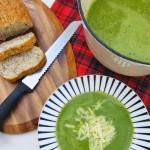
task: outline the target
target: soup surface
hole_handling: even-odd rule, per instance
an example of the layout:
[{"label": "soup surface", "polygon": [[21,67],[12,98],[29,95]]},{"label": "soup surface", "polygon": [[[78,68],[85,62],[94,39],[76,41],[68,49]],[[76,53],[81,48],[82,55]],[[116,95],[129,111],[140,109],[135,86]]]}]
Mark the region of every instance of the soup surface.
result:
[{"label": "soup surface", "polygon": [[103,116],[107,119],[105,120],[111,121],[115,129],[115,135],[110,144],[106,146],[104,150],[129,150],[133,135],[133,126],[128,111],[120,101],[115,98],[114,97],[102,92],[89,92],[77,96],[73,98],[69,101],[61,111],[58,117],[56,128],[56,132],[57,140],[59,147],[60,150],[91,150],[89,147],[89,141],[86,137],[86,139],[81,141],[77,139],[78,133],[73,131],[75,130],[72,128],[67,127],[66,124],[72,126],[70,125],[77,126],[82,123],[81,122],[77,122],[76,119],[78,117],[77,113],[77,109],[82,107],[84,109],[90,108],[94,108],[93,106],[97,107],[94,112],[97,116]]},{"label": "soup surface", "polygon": [[132,59],[144,62],[150,63],[150,28],[149,30],[150,24],[150,10],[149,8],[150,4],[150,0],[93,0],[93,2],[90,7],[87,13],[86,18],[87,21],[90,27],[97,36],[108,46],[117,52]]}]

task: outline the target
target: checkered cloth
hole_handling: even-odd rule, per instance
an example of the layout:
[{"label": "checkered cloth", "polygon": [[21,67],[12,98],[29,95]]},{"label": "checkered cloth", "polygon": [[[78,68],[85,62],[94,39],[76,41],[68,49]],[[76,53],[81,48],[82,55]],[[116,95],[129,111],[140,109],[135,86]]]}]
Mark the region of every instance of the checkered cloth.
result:
[{"label": "checkered cloth", "polygon": [[[78,76],[92,74],[98,74],[110,76],[119,80],[123,82],[133,89],[140,97],[143,101],[147,108],[150,114],[150,76],[134,77],[130,77],[121,75],[113,72],[106,68],[96,60],[93,56],[86,43],[84,34],[83,27],[81,26],[74,35],[70,41],[72,45],[74,53],[76,63]],[[55,0],[54,4],[53,4],[52,8],[51,8],[62,24],[65,29],[72,21],[76,20],[80,20],[80,17],[77,5],[77,1],[75,0]]]}]

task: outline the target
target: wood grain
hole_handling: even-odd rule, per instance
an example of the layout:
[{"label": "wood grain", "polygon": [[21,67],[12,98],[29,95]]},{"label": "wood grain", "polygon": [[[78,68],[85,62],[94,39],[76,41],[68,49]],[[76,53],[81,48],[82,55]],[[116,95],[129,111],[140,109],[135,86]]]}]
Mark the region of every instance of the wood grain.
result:
[{"label": "wood grain", "polygon": [[[16,134],[26,132],[34,129],[37,128],[38,119],[42,108],[45,102],[52,92],[60,85],[70,79],[74,77],[76,77],[76,67],[73,52],[70,43],[68,43],[64,49],[41,79],[39,83],[34,90],[30,93],[26,94],[20,98],[20,100],[14,109],[8,117],[1,128],[1,131],[7,133],[12,134]],[[63,29],[59,21],[52,11],[39,0],[24,0],[24,1],[32,19],[34,26],[33,30],[37,37],[38,41],[37,45],[41,47],[45,52],[63,31]],[[18,83],[14,83],[14,84],[8,82],[1,78],[0,79],[0,103],[11,93]]]}]

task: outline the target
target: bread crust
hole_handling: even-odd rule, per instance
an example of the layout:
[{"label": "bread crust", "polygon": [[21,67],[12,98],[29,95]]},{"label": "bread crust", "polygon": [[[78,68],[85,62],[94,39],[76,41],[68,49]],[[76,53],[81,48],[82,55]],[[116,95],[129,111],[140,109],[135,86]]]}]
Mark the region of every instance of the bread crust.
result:
[{"label": "bread crust", "polygon": [[[1,61],[13,55],[26,51],[32,48],[35,44],[37,40],[34,34],[28,39],[28,40],[21,44],[16,46],[12,47],[9,48],[4,51],[0,52],[0,61]],[[8,41],[10,42],[13,40]]]},{"label": "bread crust", "polygon": [[[40,49],[42,53],[42,56],[40,60],[37,64],[32,67],[31,67],[28,69],[21,70],[23,71],[19,73],[14,76],[10,77],[12,78],[8,77],[1,75],[3,78],[10,82],[14,82],[20,79],[25,76],[33,73],[40,69],[45,63],[46,61],[46,57],[44,52]],[[32,60],[32,55],[31,58]]]},{"label": "bread crust", "polygon": [[31,18],[28,12],[26,7],[22,1],[23,0],[0,0],[0,40],[4,40],[9,37],[24,33],[25,32],[30,28],[33,26]]}]

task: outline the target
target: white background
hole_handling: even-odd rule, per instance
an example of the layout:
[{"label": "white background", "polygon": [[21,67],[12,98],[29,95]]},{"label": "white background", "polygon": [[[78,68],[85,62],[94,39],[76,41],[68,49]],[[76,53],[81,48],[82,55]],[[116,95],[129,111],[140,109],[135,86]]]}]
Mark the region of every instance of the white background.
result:
[{"label": "white background", "polygon": [[[37,130],[36,130],[22,134],[16,135],[10,135],[2,133],[0,133],[0,150],[40,150],[39,147],[38,143],[38,139]],[[46,5],[50,7],[53,3],[56,0],[42,0]]]}]

